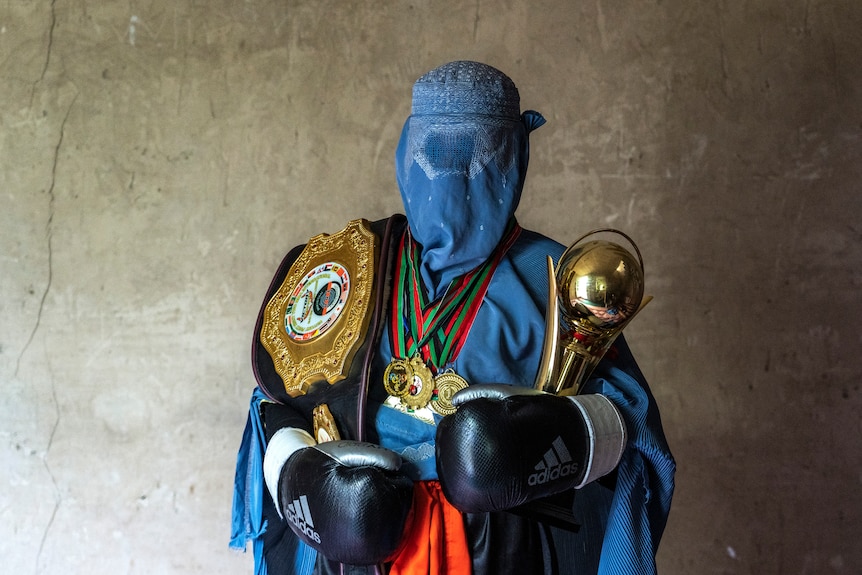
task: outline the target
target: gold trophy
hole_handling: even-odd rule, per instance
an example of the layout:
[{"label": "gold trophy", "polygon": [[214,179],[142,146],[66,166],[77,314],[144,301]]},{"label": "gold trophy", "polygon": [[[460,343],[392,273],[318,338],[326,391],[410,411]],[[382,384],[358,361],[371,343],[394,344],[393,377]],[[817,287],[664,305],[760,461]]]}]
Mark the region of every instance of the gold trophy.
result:
[{"label": "gold trophy", "polygon": [[[627,235],[615,229],[603,228],[589,232],[574,242],[561,256],[555,270],[552,258],[547,258],[549,283],[545,338],[541,360],[535,383],[537,389],[557,395],[575,395],[626,325],[653,297],[643,297],[644,285],[643,261],[637,246]],[[537,500],[513,510],[521,515],[539,519],[557,527],[576,532],[580,528],[574,514],[574,490],[569,490]],[[605,239],[611,233],[626,239],[633,249],[627,250],[619,244]]]},{"label": "gold trophy", "polygon": [[[586,380],[626,325],[653,297],[644,295],[644,267],[640,251],[630,237],[617,229],[603,228],[589,232],[574,242],[561,256],[555,270],[552,259],[548,256],[548,299],[545,340],[539,369],[535,383],[535,388],[557,395],[573,395],[578,393]],[[629,250],[617,243],[604,238],[610,233],[624,238],[633,249]],[[601,235],[601,239],[589,239]]]}]

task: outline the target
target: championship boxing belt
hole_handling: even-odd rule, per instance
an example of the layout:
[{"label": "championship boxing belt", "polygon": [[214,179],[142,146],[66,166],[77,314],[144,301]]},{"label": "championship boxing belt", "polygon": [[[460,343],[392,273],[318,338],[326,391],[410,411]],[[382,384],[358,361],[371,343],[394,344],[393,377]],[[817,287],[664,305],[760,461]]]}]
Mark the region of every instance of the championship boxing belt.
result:
[{"label": "championship boxing belt", "polygon": [[262,408],[268,437],[284,426],[305,429],[318,441],[330,439],[362,439],[361,411],[371,359],[382,333],[388,298],[383,296],[390,280],[388,271],[394,253],[392,237],[399,237],[406,225],[405,216],[397,214],[389,218],[372,222],[355,219],[337,234],[315,236],[306,244],[295,247],[282,260],[263,299],[256,325],[252,345],[252,365],[258,386],[273,401],[264,403]]},{"label": "championship boxing belt", "polygon": [[281,285],[272,296],[264,310],[259,338],[270,357],[288,395],[293,396],[303,394],[314,381],[325,380],[331,384],[346,378],[345,367],[349,365],[364,338],[369,324],[375,286],[374,275],[379,245],[366,220],[353,220],[341,231],[333,235],[321,234],[311,239],[293,263]]}]

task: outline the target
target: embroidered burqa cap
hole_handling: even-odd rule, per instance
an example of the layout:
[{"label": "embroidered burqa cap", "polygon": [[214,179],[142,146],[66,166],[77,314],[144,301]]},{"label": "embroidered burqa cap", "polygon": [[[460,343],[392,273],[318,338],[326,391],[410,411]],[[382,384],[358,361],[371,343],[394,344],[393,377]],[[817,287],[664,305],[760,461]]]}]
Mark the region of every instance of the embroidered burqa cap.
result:
[{"label": "embroidered burqa cap", "polygon": [[451,280],[478,266],[489,256],[501,238],[518,205],[526,173],[529,155],[528,133],[545,122],[541,115],[530,110],[521,115],[519,92],[513,81],[501,71],[488,65],[471,61],[457,61],[448,63],[421,76],[413,86],[412,114],[405,123],[396,153],[396,176],[413,238],[421,245],[421,272],[426,287],[433,297],[445,290]]},{"label": "embroidered burqa cap", "polygon": [[446,64],[425,74],[415,82],[413,89],[412,115],[473,115],[497,117],[516,121],[520,115],[520,102],[519,93],[513,81],[502,72],[490,66],[476,62],[466,61],[459,61]]}]

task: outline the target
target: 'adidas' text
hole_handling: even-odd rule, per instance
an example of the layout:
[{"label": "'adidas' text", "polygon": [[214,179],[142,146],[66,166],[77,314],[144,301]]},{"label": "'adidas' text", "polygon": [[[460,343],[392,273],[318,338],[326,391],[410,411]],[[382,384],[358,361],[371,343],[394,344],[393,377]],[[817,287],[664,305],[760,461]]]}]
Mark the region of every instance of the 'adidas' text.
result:
[{"label": "'adidas' text", "polygon": [[321,541],[320,535],[314,529],[314,525],[308,505],[306,496],[302,495],[287,506],[286,513],[288,520],[296,526],[305,535],[320,545]]},{"label": "'adidas' text", "polygon": [[577,472],[579,467],[577,462],[572,460],[571,456],[562,440],[559,436],[553,442],[551,447],[545,454],[543,458],[535,467],[536,472],[530,475],[528,479],[528,485],[532,486],[541,485],[554,480],[571,475]]}]

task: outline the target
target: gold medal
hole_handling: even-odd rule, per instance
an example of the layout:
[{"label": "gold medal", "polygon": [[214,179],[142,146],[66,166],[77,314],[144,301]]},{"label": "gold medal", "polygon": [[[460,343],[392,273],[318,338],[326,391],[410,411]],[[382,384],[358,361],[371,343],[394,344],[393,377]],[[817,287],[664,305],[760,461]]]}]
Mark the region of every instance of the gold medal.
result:
[{"label": "gold medal", "polygon": [[415,409],[420,409],[426,407],[431,400],[434,390],[434,380],[432,372],[425,364],[420,356],[416,355],[410,361],[410,366],[413,372],[413,376],[411,380],[406,394],[401,397],[402,402],[410,408]]},{"label": "gold medal", "polygon": [[403,359],[393,359],[387,367],[384,374],[384,387],[388,394],[394,397],[402,398],[407,395],[413,380],[414,371],[409,362]]},{"label": "gold medal", "polygon": [[452,398],[456,392],[467,387],[468,383],[464,378],[458,375],[453,370],[448,370],[443,373],[437,375],[434,380],[436,391],[436,397],[430,404],[431,409],[437,413],[443,416],[449,415],[455,413],[456,409],[452,402]]}]

